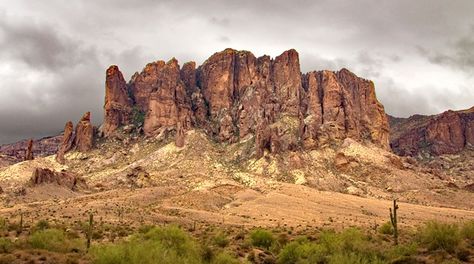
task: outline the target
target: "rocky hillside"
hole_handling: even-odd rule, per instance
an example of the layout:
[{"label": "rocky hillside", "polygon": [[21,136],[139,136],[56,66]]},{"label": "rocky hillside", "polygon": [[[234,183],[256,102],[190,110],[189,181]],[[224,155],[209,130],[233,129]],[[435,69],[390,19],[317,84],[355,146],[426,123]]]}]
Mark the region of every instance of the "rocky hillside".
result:
[{"label": "rocky hillside", "polygon": [[[15,143],[2,145],[0,147],[0,167],[9,165],[25,160],[29,140],[25,139]],[[53,136],[41,138],[42,139],[33,140],[33,144],[32,153],[33,157],[42,157],[51,155],[56,153],[59,145],[62,139],[62,135],[56,135],[58,136]]]},{"label": "rocky hillside", "polygon": [[196,128],[202,129],[215,140],[222,143],[234,143],[251,138],[255,143],[255,155],[260,158],[265,151],[277,153],[289,150],[310,149],[341,143],[343,139],[350,137],[356,141],[373,144],[385,149],[389,149],[389,135],[388,122],[382,105],[377,101],[373,82],[358,77],[346,69],[337,72],[325,71],[317,71],[301,74],[298,53],[294,50],[289,50],[273,59],[268,56],[256,57],[250,52],[227,49],[213,55],[197,68],[195,62],[187,62],[181,67],[174,58],[167,62],[159,61],[148,64],[141,73],[135,73],[127,84],[118,66],[111,66],[106,73],[105,119],[101,131],[105,137],[112,138],[121,127],[136,129],[142,127],[144,134],[149,137],[159,135],[168,131],[175,131],[177,145],[183,145],[185,131]]},{"label": "rocky hillside", "polygon": [[404,156],[415,156],[419,154],[436,155],[451,154],[455,154],[474,146],[474,107],[469,109],[460,111],[447,111],[439,115],[429,116],[415,115],[408,118],[399,118],[389,117],[391,130],[390,137],[390,143],[393,151],[398,154]]}]

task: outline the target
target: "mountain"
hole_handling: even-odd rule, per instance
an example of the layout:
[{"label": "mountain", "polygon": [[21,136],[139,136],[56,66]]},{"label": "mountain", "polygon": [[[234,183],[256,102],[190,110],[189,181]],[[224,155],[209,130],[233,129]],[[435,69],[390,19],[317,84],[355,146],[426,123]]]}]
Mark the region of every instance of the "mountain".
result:
[{"label": "mountain", "polygon": [[289,150],[306,149],[313,149],[330,144],[336,144],[349,137],[357,141],[373,144],[385,149],[389,148],[389,135],[388,122],[383,107],[376,98],[373,82],[358,77],[346,69],[337,72],[323,71],[301,74],[298,53],[294,50],[289,50],[272,60],[268,55],[257,58],[250,52],[227,49],[213,55],[197,68],[194,62],[185,63],[181,69],[176,58],[167,62],[159,61],[148,64],[141,73],[135,73],[127,84],[122,74],[117,66],[111,66],[106,73],[105,119],[101,130],[106,137],[111,138],[120,127],[130,125],[143,126],[143,133],[149,137],[155,136],[167,130],[187,130],[195,128],[202,129],[218,143],[236,143],[254,136],[256,157],[261,157],[265,151],[277,153]]},{"label": "mountain", "polygon": [[408,118],[401,118],[389,117],[391,130],[390,135],[390,144],[394,152],[403,156],[415,156],[419,154],[437,155],[450,154],[455,154],[474,146],[474,107],[469,109],[458,111],[447,111],[437,115],[429,116],[415,115]]},{"label": "mountain", "polygon": [[[37,185],[50,182],[62,183],[61,177],[87,183],[79,192],[99,192],[121,188],[133,188],[178,187],[196,194],[224,185],[266,190],[282,183],[296,184],[319,190],[353,194],[366,197],[390,199],[395,195],[402,201],[425,204],[470,208],[469,199],[472,194],[465,190],[472,182],[472,177],[465,173],[458,177],[440,165],[427,164],[411,158],[400,157],[392,153],[389,144],[389,118],[392,123],[392,136],[401,135],[422,123],[429,124],[428,117],[412,117],[413,122],[388,117],[376,97],[374,83],[356,76],[348,70],[301,73],[298,54],[295,50],[289,50],[273,59],[268,56],[256,57],[250,52],[227,49],[213,55],[197,68],[195,62],[187,62],[181,67],[176,59],[150,63],[127,82],[117,66],[113,65],[106,70],[105,83],[104,123],[98,128],[92,127],[90,114],[86,113],[74,129],[72,122],[66,122],[64,136],[55,137],[54,151],[38,153],[35,159],[0,168],[0,185],[6,193],[25,193],[17,188],[27,185],[26,196],[20,196],[22,200],[34,201],[51,195],[68,197],[78,195],[75,185],[68,185],[68,192],[45,191]],[[456,191],[440,194],[431,190],[456,188]],[[33,142],[33,152],[42,147],[43,141]],[[57,156],[41,157],[57,151]],[[26,146],[15,144],[17,150]]]}]

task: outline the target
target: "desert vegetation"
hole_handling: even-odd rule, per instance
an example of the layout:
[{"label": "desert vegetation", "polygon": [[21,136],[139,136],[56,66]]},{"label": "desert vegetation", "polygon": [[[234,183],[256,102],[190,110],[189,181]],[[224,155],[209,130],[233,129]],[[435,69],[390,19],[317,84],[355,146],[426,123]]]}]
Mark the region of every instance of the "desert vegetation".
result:
[{"label": "desert vegetation", "polygon": [[[296,231],[290,227],[272,228],[274,229],[216,226],[180,227],[176,225],[143,225],[136,228],[125,228],[119,222],[116,226],[96,224],[89,219],[71,226],[54,224],[44,220],[39,220],[33,225],[20,228],[19,223],[11,222],[6,219],[0,219],[0,263],[94,263],[98,264],[197,263],[224,264],[243,263],[275,263],[279,264],[320,263],[455,263],[473,262],[474,258],[474,221],[451,223],[430,221],[415,227],[400,227],[398,239],[393,236],[393,228],[389,222],[381,224],[379,228],[367,230],[354,227],[338,230],[315,228],[304,232]],[[400,240],[395,245],[395,239]]]}]

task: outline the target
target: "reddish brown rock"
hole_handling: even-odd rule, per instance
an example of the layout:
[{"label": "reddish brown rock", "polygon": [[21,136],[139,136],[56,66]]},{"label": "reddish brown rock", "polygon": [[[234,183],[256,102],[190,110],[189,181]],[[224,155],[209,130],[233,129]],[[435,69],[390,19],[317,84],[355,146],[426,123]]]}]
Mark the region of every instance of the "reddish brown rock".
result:
[{"label": "reddish brown rock", "polygon": [[349,138],[363,142],[371,142],[385,149],[389,149],[389,130],[388,121],[383,107],[378,101],[375,94],[375,89],[372,82],[358,77],[346,69],[337,72],[324,71],[320,72],[311,72],[303,76],[303,84],[305,88],[305,96],[302,107],[305,116],[304,121],[305,124],[302,137],[306,145],[311,146],[320,145]]},{"label": "reddish brown rock", "polygon": [[90,112],[86,112],[76,126],[75,133],[74,141],[74,145],[77,150],[81,152],[86,152],[92,149],[93,148],[94,140],[94,131],[90,118]]},{"label": "reddish brown rock", "polygon": [[196,63],[193,61],[189,62],[186,62],[180,71],[180,77],[184,84],[186,88],[188,95],[189,96],[198,89],[197,84],[196,73]]},{"label": "reddish brown rock", "polygon": [[28,160],[32,160],[34,159],[33,154],[33,139],[30,139],[28,142],[27,147],[25,151],[24,161]]},{"label": "reddish brown rock", "polygon": [[60,145],[59,146],[58,151],[56,157],[56,161],[60,163],[60,164],[64,164],[65,162],[64,156],[66,152],[67,152],[72,149],[75,138],[74,137],[73,123],[69,120],[65,125],[62,141]]},{"label": "reddish brown rock", "polygon": [[[135,74],[129,84],[131,95],[129,99],[118,96],[106,96],[108,101],[146,111],[144,131],[147,136],[155,136],[165,129],[187,130],[192,127],[201,128],[220,142],[236,142],[250,136],[256,136],[256,155],[260,157],[265,149],[275,152],[305,148],[315,148],[328,145],[339,144],[346,138],[375,144],[388,149],[388,123],[383,107],[376,99],[373,82],[362,79],[345,69],[338,72],[324,71],[301,75],[298,54],[295,50],[287,50],[273,60],[268,56],[256,57],[250,52],[227,49],[213,55],[197,68],[194,62],[185,63],[181,70],[175,58],[166,63],[160,61],[148,64],[140,74]],[[117,68],[111,67],[108,72],[107,84],[108,94],[124,95],[127,87]],[[122,116],[111,113],[104,130],[110,133],[128,122],[112,116]],[[126,111],[114,111],[114,107],[108,107],[105,112],[122,113],[127,116]],[[178,123],[183,128],[177,129]]]},{"label": "reddish brown rock", "polygon": [[36,168],[33,172],[30,181],[33,187],[38,185],[54,183],[63,186],[67,187],[72,190],[75,190],[79,185],[83,185],[84,181],[80,178],[74,174],[66,172],[56,172],[51,170],[47,168]]},{"label": "reddish brown rock", "polygon": [[413,156],[422,153],[428,153],[433,155],[452,154],[458,153],[468,146],[474,146],[474,107],[470,109],[461,111],[447,111],[441,114],[434,116],[423,116],[417,115],[406,119],[400,118],[390,118],[392,130],[391,137],[391,145],[394,152],[403,156]]},{"label": "reddish brown rock", "polygon": [[273,63],[273,77],[276,95],[281,105],[281,111],[286,112],[294,116],[298,116],[300,104],[300,95],[302,88],[301,74],[300,70],[299,57],[298,53],[293,48],[276,57]]},{"label": "reddish brown rock", "polygon": [[153,91],[158,89],[158,81],[160,77],[160,73],[165,65],[165,61],[159,61],[147,64],[140,74],[132,78],[131,82],[130,89],[132,93],[135,104],[137,108],[146,113],[148,109],[148,103],[150,95]]},{"label": "reddish brown rock", "polygon": [[148,110],[145,117],[144,130],[145,134],[150,136],[163,127],[174,127],[181,121],[184,129],[191,127],[191,106],[187,95],[185,86],[183,82],[180,78],[180,70],[177,60],[173,58],[162,67],[158,74],[160,80],[151,94],[149,100]]},{"label": "reddish brown rock", "polygon": [[185,132],[182,124],[180,123],[182,122],[178,122],[177,124],[175,140],[175,145],[180,148],[184,146],[185,142]]},{"label": "reddish brown rock", "polygon": [[129,124],[131,120],[132,106],[132,102],[128,94],[128,89],[122,74],[117,66],[113,65],[108,68],[106,72],[106,81],[105,86],[106,90],[104,107],[105,113],[104,122],[102,127],[102,131],[106,137],[113,134],[117,128],[125,124]]},{"label": "reddish brown rock", "polygon": [[208,103],[211,116],[217,116],[222,109],[230,109],[233,103],[234,93],[234,56],[236,51],[232,49],[226,49],[226,50],[216,53],[206,60],[200,68],[200,74],[199,79],[204,97]]}]

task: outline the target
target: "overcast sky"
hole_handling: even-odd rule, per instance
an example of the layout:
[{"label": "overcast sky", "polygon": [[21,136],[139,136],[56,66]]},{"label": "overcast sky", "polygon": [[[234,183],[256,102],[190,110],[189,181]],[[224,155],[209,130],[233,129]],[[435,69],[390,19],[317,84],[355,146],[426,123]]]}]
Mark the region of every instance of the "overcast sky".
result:
[{"label": "overcast sky", "polygon": [[273,57],[293,47],[299,52],[302,71],[348,68],[360,76],[375,81],[377,97],[384,104],[387,114],[404,117],[417,113],[432,114],[449,109],[462,109],[474,106],[474,0],[323,0],[301,1],[275,0],[205,1],[113,0],[75,1],[53,0],[36,1],[18,0],[12,1],[0,0],[0,144],[28,137],[38,137],[60,133],[67,119],[75,121],[86,111],[91,111],[94,124],[100,124],[102,120],[105,69],[112,64],[118,64],[127,79],[136,71],[140,71],[147,62],[175,57],[182,63],[192,59],[199,64],[212,54],[228,47],[250,50],[257,56],[267,54]]}]

